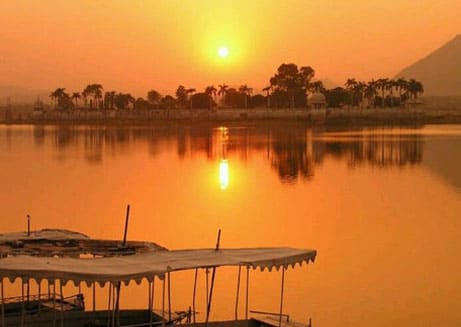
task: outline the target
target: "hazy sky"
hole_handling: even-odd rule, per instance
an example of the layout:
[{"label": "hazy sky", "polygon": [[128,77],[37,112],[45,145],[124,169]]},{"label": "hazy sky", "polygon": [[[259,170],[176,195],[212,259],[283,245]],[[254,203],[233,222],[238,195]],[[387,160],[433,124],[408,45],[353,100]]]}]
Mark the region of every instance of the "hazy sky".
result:
[{"label": "hazy sky", "polygon": [[[0,85],[14,85],[32,88],[49,89],[65,87],[70,91],[80,90],[88,83],[99,82],[108,90],[125,91],[140,95],[153,88],[163,92],[172,91],[180,84],[201,89],[207,85],[224,83],[232,85],[247,84],[259,92],[281,63],[288,62],[311,66],[316,70],[318,78],[328,78],[341,85],[348,76],[363,79],[394,76],[398,71],[461,33],[461,0],[380,0],[299,0],[261,1],[178,0],[126,1],[66,0],[0,0]],[[228,46],[230,54],[225,60],[217,55],[219,46]]]}]

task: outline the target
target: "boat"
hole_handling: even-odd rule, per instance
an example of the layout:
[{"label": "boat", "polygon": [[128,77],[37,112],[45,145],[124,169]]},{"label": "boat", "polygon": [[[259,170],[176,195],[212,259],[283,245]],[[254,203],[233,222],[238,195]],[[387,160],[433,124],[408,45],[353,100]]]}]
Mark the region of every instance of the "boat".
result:
[{"label": "boat", "polygon": [[[90,239],[87,235],[69,230],[52,229],[0,234],[0,327],[21,326],[59,326],[80,327],[101,326],[134,327],[149,326],[184,325],[223,327],[273,327],[308,326],[290,320],[283,310],[284,277],[286,269],[298,267],[315,260],[318,251],[285,247],[253,248],[220,248],[220,234],[215,248],[201,249],[169,250],[153,242],[126,241],[126,227],[123,241]],[[248,294],[248,284],[250,271],[263,271],[277,269],[282,275],[280,313],[249,311]],[[212,304],[213,289],[216,270],[221,267],[237,267],[238,277],[234,320],[215,322],[209,321]],[[178,271],[195,270],[192,304],[183,311],[172,311],[170,297],[170,275]],[[120,305],[121,290],[134,282],[139,284],[147,280],[148,308],[124,310]],[[197,276],[200,271],[206,271],[212,282],[206,293],[207,304],[204,316],[197,320],[196,303]],[[238,317],[238,311],[241,275],[245,272],[246,279],[245,317]],[[96,308],[96,286],[107,291],[106,309]],[[156,281],[161,283],[161,310],[153,310]],[[21,295],[5,298],[5,288],[14,286],[19,280]],[[65,298],[62,287],[71,282],[79,290],[74,294]],[[81,286],[92,289],[92,301],[86,301]],[[31,294],[31,284],[38,288],[36,294]],[[88,307],[84,302],[91,302],[92,306]]]}]

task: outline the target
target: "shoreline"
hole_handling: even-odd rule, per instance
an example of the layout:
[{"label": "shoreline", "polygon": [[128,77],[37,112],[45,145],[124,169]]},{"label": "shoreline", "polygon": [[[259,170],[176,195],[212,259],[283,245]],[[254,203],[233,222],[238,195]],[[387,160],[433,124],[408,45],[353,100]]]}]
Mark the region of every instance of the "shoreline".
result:
[{"label": "shoreline", "polygon": [[181,109],[161,110],[154,110],[142,112],[118,111],[92,111],[80,110],[72,112],[60,112],[56,111],[44,112],[31,112],[11,117],[0,115],[0,124],[5,125],[60,125],[65,124],[80,125],[152,125],[178,123],[183,124],[211,123],[272,122],[298,122],[313,126],[352,126],[375,125],[413,125],[436,124],[461,124],[461,110],[443,110],[420,108],[384,108],[362,109],[357,108],[351,109],[309,109],[300,108],[290,109],[286,108],[277,109],[256,108],[258,109],[223,109],[211,110],[203,109],[185,110]]}]

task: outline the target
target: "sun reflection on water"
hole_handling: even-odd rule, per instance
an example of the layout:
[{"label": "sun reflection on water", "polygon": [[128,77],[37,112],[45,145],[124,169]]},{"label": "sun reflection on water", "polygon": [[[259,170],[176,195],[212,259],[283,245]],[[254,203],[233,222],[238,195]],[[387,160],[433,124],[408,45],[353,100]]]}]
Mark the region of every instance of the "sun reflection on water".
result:
[{"label": "sun reflection on water", "polygon": [[229,167],[228,162],[226,159],[222,159],[219,164],[219,178],[220,186],[221,190],[224,190],[228,188],[229,184]]}]

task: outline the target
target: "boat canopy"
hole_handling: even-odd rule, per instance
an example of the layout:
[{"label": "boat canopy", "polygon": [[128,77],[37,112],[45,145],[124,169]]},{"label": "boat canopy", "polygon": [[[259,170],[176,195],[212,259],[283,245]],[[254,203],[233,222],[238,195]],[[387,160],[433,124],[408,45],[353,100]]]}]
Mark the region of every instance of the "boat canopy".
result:
[{"label": "boat canopy", "polygon": [[23,282],[30,279],[39,282],[46,280],[50,281],[59,280],[65,284],[71,280],[76,286],[83,282],[89,286],[95,282],[103,286],[108,282],[114,284],[121,282],[127,285],[132,281],[139,283],[144,279],[151,280],[156,276],[162,280],[167,272],[226,266],[246,266],[253,269],[268,270],[293,267],[314,261],[317,254],[316,250],[308,250],[289,248],[239,248],[237,249],[203,249],[169,250],[141,253],[131,255],[95,258],[43,257],[25,255],[11,256],[0,259],[0,279],[7,278],[12,282],[17,278],[21,278]]}]

